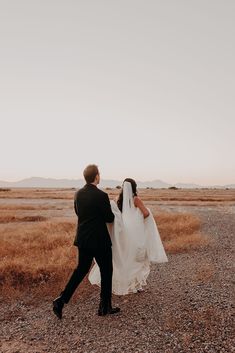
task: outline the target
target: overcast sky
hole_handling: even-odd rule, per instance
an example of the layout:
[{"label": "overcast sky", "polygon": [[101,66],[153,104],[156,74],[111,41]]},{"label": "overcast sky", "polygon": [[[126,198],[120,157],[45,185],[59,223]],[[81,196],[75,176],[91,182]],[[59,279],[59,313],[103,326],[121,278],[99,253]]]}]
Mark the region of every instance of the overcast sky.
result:
[{"label": "overcast sky", "polygon": [[169,183],[184,182],[193,182],[205,185],[235,183],[235,0],[222,0],[82,0],[0,0],[0,180],[18,180],[25,177],[36,176],[62,178],[81,178],[84,167],[90,163],[98,164],[103,178],[121,179],[131,177],[140,180],[161,179]]}]

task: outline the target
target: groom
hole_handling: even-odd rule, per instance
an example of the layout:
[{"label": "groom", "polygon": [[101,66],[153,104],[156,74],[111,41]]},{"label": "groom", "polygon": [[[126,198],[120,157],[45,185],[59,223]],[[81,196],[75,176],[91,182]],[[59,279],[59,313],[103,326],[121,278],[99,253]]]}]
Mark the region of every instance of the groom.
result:
[{"label": "groom", "polygon": [[62,317],[62,310],[65,303],[67,304],[80,283],[89,271],[94,257],[100,269],[101,277],[101,285],[100,302],[98,311],[98,315],[103,316],[109,314],[114,314],[120,311],[120,308],[113,308],[111,304],[112,282],[112,274],[113,270],[112,263],[112,244],[106,224],[114,222],[114,216],[112,212],[108,195],[96,187],[100,181],[100,175],[97,165],[88,165],[85,169],[83,173],[86,183],[87,184],[75,194],[74,205],[75,211],[78,217],[78,222],[74,245],[78,247],[79,257],[78,264],[67,284],[63,292],[53,302],[53,311],[60,320]]}]

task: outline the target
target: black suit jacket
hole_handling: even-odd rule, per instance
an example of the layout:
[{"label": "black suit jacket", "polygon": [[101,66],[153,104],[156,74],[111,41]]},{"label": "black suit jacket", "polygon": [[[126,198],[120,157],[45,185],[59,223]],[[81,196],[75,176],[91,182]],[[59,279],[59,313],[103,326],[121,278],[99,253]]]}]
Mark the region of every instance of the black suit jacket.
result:
[{"label": "black suit jacket", "polygon": [[99,189],[93,184],[87,184],[76,193],[75,192],[74,205],[75,211],[78,217],[78,222],[74,245],[78,246],[80,249],[84,249],[95,251],[101,251],[108,247],[112,245],[106,223],[112,223],[114,220],[114,215],[112,212],[110,203],[108,195],[104,192]]}]

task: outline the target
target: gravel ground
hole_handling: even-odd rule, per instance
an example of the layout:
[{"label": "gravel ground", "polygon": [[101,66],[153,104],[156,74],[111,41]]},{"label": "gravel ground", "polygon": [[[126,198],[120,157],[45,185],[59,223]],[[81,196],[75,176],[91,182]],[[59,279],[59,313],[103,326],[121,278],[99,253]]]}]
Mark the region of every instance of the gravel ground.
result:
[{"label": "gravel ground", "polygon": [[[1,299],[0,314],[0,352],[8,353],[43,352],[120,353],[169,353],[192,352],[202,353],[207,352],[235,352],[233,341],[234,333],[232,324],[234,311],[233,300],[233,236],[235,232],[234,206],[208,208],[204,207],[185,207],[185,211],[197,213],[202,220],[202,232],[208,234],[212,240],[209,246],[190,253],[173,255],[169,255],[169,264],[153,265],[148,281],[148,286],[144,292],[122,297],[113,296],[113,302],[121,307],[121,313],[115,316],[98,317],[96,313],[99,300],[99,292],[97,288],[90,286],[85,282],[82,286],[82,294],[65,307],[63,320],[59,321],[51,311],[52,304],[48,301],[42,301],[38,306],[22,301],[6,304]],[[180,208],[171,206],[171,210],[176,211]]]}]

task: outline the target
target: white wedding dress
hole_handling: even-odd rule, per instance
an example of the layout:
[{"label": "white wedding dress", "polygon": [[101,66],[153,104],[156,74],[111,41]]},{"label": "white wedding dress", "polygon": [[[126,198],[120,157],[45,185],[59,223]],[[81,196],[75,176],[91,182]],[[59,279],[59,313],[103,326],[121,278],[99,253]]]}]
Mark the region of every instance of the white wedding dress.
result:
[{"label": "white wedding dress", "polygon": [[[168,261],[154,218],[150,210],[150,214],[145,220],[139,208],[135,207],[133,197],[132,188],[130,182],[124,182],[123,189],[123,208],[121,212],[115,202],[111,201],[112,210],[115,216],[114,224],[107,224],[112,242],[113,260],[112,292],[117,295],[123,295],[131,293],[135,293],[146,285],[146,280],[150,272],[150,263],[162,263]],[[89,274],[89,281],[93,284],[100,285],[100,271],[96,262]]]}]

